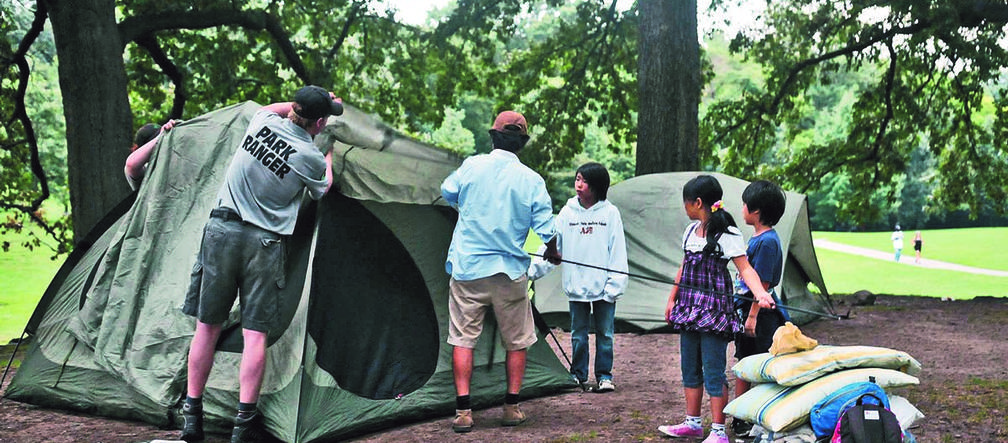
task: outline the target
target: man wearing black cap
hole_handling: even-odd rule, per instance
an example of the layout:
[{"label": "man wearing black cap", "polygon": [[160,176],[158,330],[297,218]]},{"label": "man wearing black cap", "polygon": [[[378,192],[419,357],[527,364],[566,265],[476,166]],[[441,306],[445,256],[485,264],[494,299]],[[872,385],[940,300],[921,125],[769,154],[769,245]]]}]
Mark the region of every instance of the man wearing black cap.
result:
[{"label": "man wearing black cap", "polygon": [[332,94],[317,86],[307,86],[297,90],[293,102],[277,103],[263,107],[253,116],[229,166],[214,209],[206,226],[183,309],[184,313],[197,317],[197,324],[188,355],[187,397],[182,411],[184,421],[181,440],[195,442],[204,440],[202,398],[213,362],[215,346],[235,298],[239,297],[243,338],[243,350],[239,373],[239,403],[231,442],[265,441],[268,437],[256,405],[264,376],[267,335],[278,326],[274,324],[279,294],[275,287],[284,283],[287,235],[292,234],[304,190],[316,201],[327,192],[332,183],[331,152],[324,155],[313,145],[313,138],[323,130],[329,116],[343,114],[342,104]]}]

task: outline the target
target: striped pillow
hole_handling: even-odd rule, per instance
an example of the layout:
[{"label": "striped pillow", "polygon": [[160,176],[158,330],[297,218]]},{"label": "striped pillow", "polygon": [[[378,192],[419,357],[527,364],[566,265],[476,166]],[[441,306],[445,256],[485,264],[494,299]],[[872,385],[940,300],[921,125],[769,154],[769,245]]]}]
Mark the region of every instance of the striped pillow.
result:
[{"label": "striped pillow", "polygon": [[906,352],[881,347],[865,346],[837,346],[821,345],[811,350],[774,356],[768,353],[758,354],[746,357],[732,367],[736,376],[749,382],[760,383],[774,382],[784,386],[792,386],[802,384],[827,374],[843,369],[861,367],[872,367],[898,370],[914,376],[919,375],[921,368],[921,364]]},{"label": "striped pillow", "polygon": [[812,406],[836,390],[851,383],[869,381],[871,376],[883,388],[918,384],[919,380],[915,377],[896,370],[880,368],[858,368],[839,371],[797,386],[784,386],[774,383],[767,383],[755,385],[745,393],[727,404],[724,410],[726,414],[757,424],[773,432],[785,431],[799,426],[809,421],[809,416]]}]

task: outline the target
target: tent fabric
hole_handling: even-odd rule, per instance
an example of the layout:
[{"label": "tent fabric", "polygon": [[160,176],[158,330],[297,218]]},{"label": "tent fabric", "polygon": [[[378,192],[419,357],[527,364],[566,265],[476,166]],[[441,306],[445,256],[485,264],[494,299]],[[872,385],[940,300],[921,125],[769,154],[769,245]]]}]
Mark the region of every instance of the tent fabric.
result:
[{"label": "tent fabric", "polygon": [[[618,331],[651,331],[667,329],[663,316],[672,282],[683,258],[682,234],[690,222],[682,207],[682,188],[687,181],[701,174],[712,174],[723,188],[725,209],[729,211],[747,239],[753,235],[753,228],[743,222],[741,194],[749,182],[719,173],[695,172],[675,172],[643,175],[612,185],[606,199],[620,209],[626,238],[630,278],[626,291],[617,304],[616,318]],[[832,313],[832,307],[814,251],[808,219],[806,196],[786,191],[786,210],[776,227],[786,258],[781,285],[777,289],[783,304],[817,312]],[[556,271],[535,282],[535,305],[551,325],[569,328],[568,301],[562,290],[561,272]],[[816,319],[815,315],[791,310],[790,314],[795,324],[804,324]],[[811,292],[808,287],[810,282],[820,290],[818,294]],[[579,263],[578,257],[563,257]],[[560,267],[577,265],[564,263]]]},{"label": "tent fabric", "polygon": [[[269,333],[266,375],[259,404],[269,430],[281,440],[295,442],[338,439],[407,421],[450,415],[455,409],[450,346],[446,344],[448,278],[443,265],[457,214],[438,200],[440,182],[462,162],[454,155],[408,138],[349,105],[342,116],[334,117],[315,143],[323,151],[333,147],[335,190],[318,202],[306,201],[289,241],[285,279],[277,288],[284,301],[276,310],[283,328]],[[180,311],[205,223],[235,148],[258,104],[246,102],[180,123],[162,137],[132,206],[113,214],[71,255],[53,280],[25,331],[35,340],[5,394],[9,399],[144,421],[164,426],[179,422],[178,407],[184,395],[187,353],[195,322]],[[229,431],[238,399],[237,373],[242,343],[237,304],[224,326],[204,400],[208,431]],[[505,386],[504,353],[490,324],[475,349],[472,400],[476,408],[501,404]],[[542,337],[529,351],[523,396],[547,395],[574,386],[566,369]]]}]

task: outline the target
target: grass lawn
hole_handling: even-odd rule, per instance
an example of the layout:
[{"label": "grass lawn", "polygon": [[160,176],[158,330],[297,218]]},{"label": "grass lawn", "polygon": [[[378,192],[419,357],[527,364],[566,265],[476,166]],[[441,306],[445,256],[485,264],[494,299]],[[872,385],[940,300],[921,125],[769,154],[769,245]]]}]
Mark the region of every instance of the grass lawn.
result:
[{"label": "grass lawn", "polygon": [[955,271],[930,269],[902,264],[891,261],[866,258],[860,256],[819,248],[816,253],[828,291],[833,294],[848,294],[861,290],[867,290],[877,294],[916,295],[938,297],[950,297],[954,299],[968,299],[978,296],[1008,297],[1008,277],[995,277]]},{"label": "grass lawn", "polygon": [[51,260],[52,251],[44,246],[31,251],[21,245],[28,238],[26,234],[8,234],[3,236],[0,241],[6,241],[11,243],[9,251],[0,251],[0,343],[6,344],[12,339],[20,337],[26,323],[33,312],[40,298],[66,257],[62,256],[55,261]]},{"label": "grass lawn", "polygon": [[[974,267],[1008,271],[1008,255],[1005,250],[1008,245],[1008,228],[974,228],[931,230],[922,230],[922,258],[944,261]],[[817,239],[824,239],[839,243],[893,253],[892,243],[890,239],[891,232],[880,232],[860,233],[815,231],[812,236]],[[910,259],[914,258],[913,241],[915,230],[904,231],[904,247],[902,256]]]}]

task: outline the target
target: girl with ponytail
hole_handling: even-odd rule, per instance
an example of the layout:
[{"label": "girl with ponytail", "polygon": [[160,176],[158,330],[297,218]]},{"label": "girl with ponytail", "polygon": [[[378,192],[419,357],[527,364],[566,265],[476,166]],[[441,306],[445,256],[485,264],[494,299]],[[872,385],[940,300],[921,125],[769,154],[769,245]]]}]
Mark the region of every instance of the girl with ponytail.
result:
[{"label": "girl with ponytail", "polygon": [[744,328],[741,320],[735,313],[733,295],[733,282],[727,267],[729,260],[736,266],[743,281],[751,288],[760,306],[764,308],[773,308],[773,299],[764,289],[759,277],[750,265],[746,253],[746,243],[732,216],[724,209],[722,187],[712,175],[700,175],[687,182],[683,189],[683,203],[686,214],[693,222],[687,228],[682,239],[684,257],[669,297],[665,312],[666,321],[679,332],[682,376],[686,406],[686,420],[681,424],[659,426],[659,431],[669,436],[698,438],[704,436],[700,412],[704,388],[709,395],[712,418],[712,430],[703,443],[728,443],[723,409],[727,402],[725,369],[727,345]]}]

